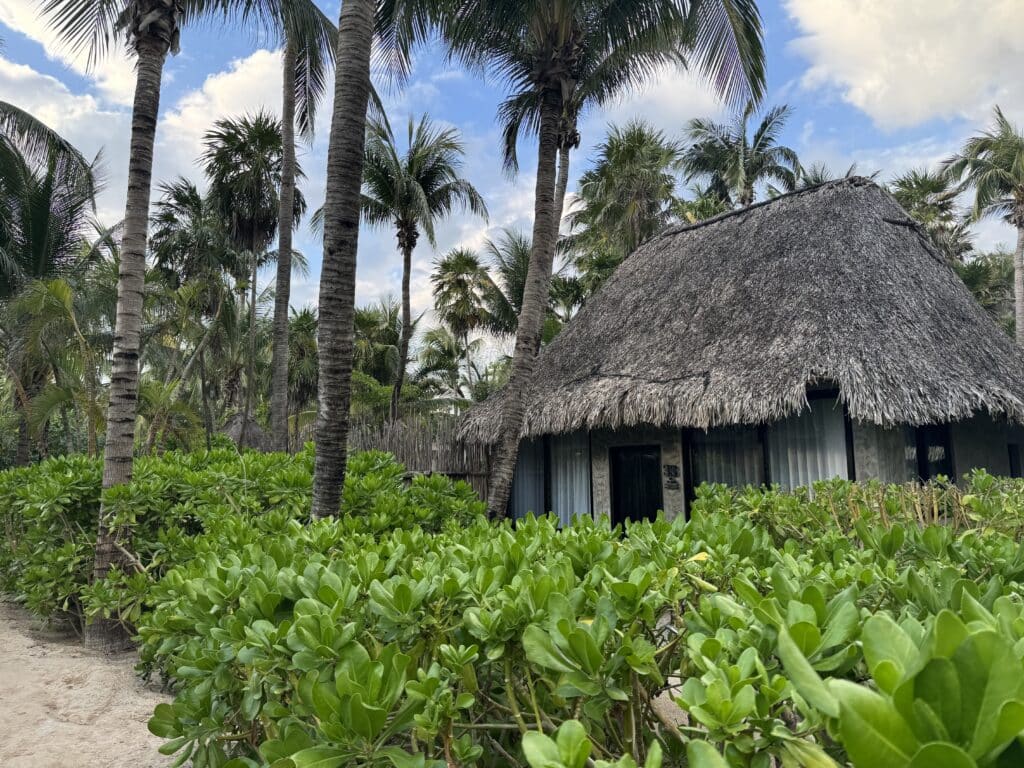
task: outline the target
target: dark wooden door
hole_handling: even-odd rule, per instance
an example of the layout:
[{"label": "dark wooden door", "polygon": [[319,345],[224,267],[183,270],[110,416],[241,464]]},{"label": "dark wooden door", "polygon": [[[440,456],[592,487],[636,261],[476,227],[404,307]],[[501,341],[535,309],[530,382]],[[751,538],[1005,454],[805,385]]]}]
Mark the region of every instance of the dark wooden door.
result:
[{"label": "dark wooden door", "polygon": [[609,448],[609,455],[611,490],[611,518],[613,524],[620,524],[627,520],[653,520],[657,512],[663,508],[663,498],[661,476],[661,448],[657,445]]}]

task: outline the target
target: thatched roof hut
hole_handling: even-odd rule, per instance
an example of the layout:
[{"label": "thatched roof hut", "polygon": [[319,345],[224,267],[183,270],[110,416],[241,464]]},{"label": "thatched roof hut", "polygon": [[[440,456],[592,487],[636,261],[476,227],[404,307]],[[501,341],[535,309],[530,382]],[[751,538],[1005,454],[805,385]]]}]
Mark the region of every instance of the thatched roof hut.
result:
[{"label": "thatched roof hut", "polygon": [[243,445],[242,438],[242,428],[244,421],[243,413],[233,413],[226,421],[221,433],[225,435],[241,448],[248,448],[266,452],[272,450],[270,437],[255,419],[250,418],[245,432]]},{"label": "thatched roof hut", "polygon": [[[523,437],[644,424],[678,428],[773,422],[808,407],[807,388],[824,382],[836,388],[851,419],[882,425],[952,422],[982,411],[1024,421],[1024,359],[1015,344],[994,324],[919,227],[887,192],[865,178],[850,178],[793,193],[697,224],[670,229],[633,253],[539,357],[526,408]],[[497,436],[501,394],[471,411],[464,425],[465,436],[487,443]]]}]

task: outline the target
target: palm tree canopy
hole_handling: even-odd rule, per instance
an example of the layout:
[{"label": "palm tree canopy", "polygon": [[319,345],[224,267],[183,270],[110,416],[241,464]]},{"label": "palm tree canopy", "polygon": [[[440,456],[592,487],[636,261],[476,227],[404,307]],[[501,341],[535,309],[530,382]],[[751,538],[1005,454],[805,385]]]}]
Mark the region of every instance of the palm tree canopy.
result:
[{"label": "palm tree canopy", "polygon": [[942,164],[946,172],[954,179],[964,178],[974,189],[973,218],[978,219],[985,216],[1000,216],[1018,228],[1024,227],[1024,133],[1007,118],[997,105],[995,112],[993,126],[983,133],[968,140],[959,153]]},{"label": "palm tree canopy", "polygon": [[366,143],[362,203],[364,220],[372,226],[396,225],[401,248],[407,243],[414,248],[419,231],[425,233],[431,245],[436,244],[434,222],[447,216],[460,206],[486,218],[487,209],[483,199],[472,184],[460,176],[465,148],[455,128],[439,128],[425,114],[417,124],[411,117],[408,124],[406,152],[400,155],[391,126],[377,122],[371,124]]},{"label": "palm tree canopy", "polygon": [[471,332],[485,324],[487,317],[483,296],[490,283],[489,274],[477,255],[472,251],[460,248],[452,250],[435,263],[435,269],[431,277],[434,293],[435,310],[440,321],[447,326],[456,337],[466,339]]},{"label": "palm tree canopy", "polygon": [[[280,122],[264,111],[239,118],[218,120],[203,138],[206,148],[202,158],[204,169],[210,180],[210,194],[227,223],[230,236],[237,247],[255,252],[262,252],[268,247],[277,229],[283,153]],[[294,222],[298,222],[305,210],[305,201],[297,189],[295,195]],[[301,169],[296,167],[296,178],[303,178]]]},{"label": "palm tree canopy", "polygon": [[649,81],[666,67],[691,65],[712,81],[717,92],[733,103],[761,100],[764,88],[764,57],[760,17],[754,0],[561,0],[482,2],[478,0],[452,0],[453,9],[441,23],[453,56],[479,70],[488,71],[510,84],[511,95],[499,108],[499,121],[504,127],[504,156],[508,169],[516,168],[515,142],[522,131],[537,132],[543,93],[556,92],[563,110],[562,143],[574,146],[579,142],[576,126],[579,115],[590,105],[602,105]]},{"label": "palm tree canopy", "polygon": [[639,120],[634,120],[622,127],[612,126],[606,139],[598,148],[598,157],[594,167],[582,175],[578,198],[568,218],[572,234],[563,240],[562,247],[582,258],[593,252],[614,251],[620,260],[649,238],[658,232],[672,220],[675,202],[676,172],[680,164],[681,148],[676,142],[668,140],[662,132]]},{"label": "palm tree canopy", "polygon": [[796,153],[791,149],[778,143],[781,132],[792,111],[787,105],[771,107],[765,114],[752,135],[748,135],[748,124],[755,111],[755,105],[751,102],[732,122],[724,124],[705,119],[693,119],[686,125],[686,135],[690,145],[682,157],[687,180],[710,179],[712,185],[728,190],[732,202],[745,207],[754,201],[756,184],[774,180],[785,192],[796,189],[799,163]]}]

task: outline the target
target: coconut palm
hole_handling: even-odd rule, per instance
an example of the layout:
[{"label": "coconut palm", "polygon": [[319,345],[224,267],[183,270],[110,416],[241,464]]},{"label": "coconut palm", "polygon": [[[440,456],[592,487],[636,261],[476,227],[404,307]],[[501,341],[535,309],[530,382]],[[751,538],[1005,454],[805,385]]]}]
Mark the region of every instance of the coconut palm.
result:
[{"label": "coconut palm", "polygon": [[[42,126],[33,126],[31,121],[20,121],[31,131],[39,129],[40,136],[35,139],[16,129],[5,126],[0,134],[0,304],[8,301],[33,280],[51,279],[69,273],[80,259],[82,239],[90,225],[97,182],[93,165],[83,162],[79,154],[62,146],[57,137]],[[15,410],[19,413],[16,464],[28,463],[31,445],[28,416],[30,402],[38,393],[44,379],[38,366],[39,358],[25,352],[22,322],[3,323],[0,340],[7,349],[6,368],[13,378]]]},{"label": "coconut palm", "polygon": [[796,189],[799,163],[796,153],[791,149],[778,143],[781,132],[792,111],[787,105],[773,107],[766,112],[752,135],[748,135],[748,125],[755,112],[755,104],[751,102],[729,123],[725,124],[706,119],[693,119],[686,125],[685,134],[690,144],[682,158],[687,180],[708,179],[715,189],[727,190],[730,202],[741,207],[750,206],[755,200],[757,184],[774,181],[785,192]]},{"label": "coconut palm", "polygon": [[402,329],[399,364],[392,394],[390,415],[392,420],[398,419],[398,406],[408,360],[412,325],[410,289],[412,255],[422,232],[432,246],[436,245],[435,224],[461,207],[486,218],[486,205],[472,184],[460,176],[464,147],[455,128],[442,129],[434,125],[426,115],[417,123],[410,118],[408,123],[406,151],[400,152],[390,127],[379,123],[372,124],[368,136],[365,156],[362,206],[364,219],[371,227],[393,226],[403,260],[402,287]]},{"label": "coconut palm", "polygon": [[962,262],[956,262],[952,265],[963,281],[972,292],[978,302],[992,317],[1001,326],[1012,336],[1014,332],[1014,262],[1012,253],[1001,251],[996,251],[977,255]]},{"label": "coconut palm", "polygon": [[[132,115],[127,192],[118,286],[117,317],[104,455],[103,489],[131,481],[135,425],[137,411],[145,261],[154,148],[163,70],[168,53],[177,53],[181,26],[207,14],[251,16],[261,24],[276,22],[283,17],[282,3],[301,7],[292,0],[45,0],[41,9],[54,31],[74,51],[88,50],[91,65],[104,56],[114,42],[124,42],[136,59],[136,81]],[[94,576],[101,579],[112,564],[124,555],[105,524],[106,510],[101,507]],[[116,621],[99,620],[90,625],[85,641],[100,648],[124,645],[125,639]],[[303,16],[294,10],[292,18],[295,22]]]},{"label": "coconut palm", "polygon": [[559,247],[572,257],[591,293],[617,265],[641,244],[660,231],[674,218],[677,199],[675,194],[681,147],[665,137],[664,133],[639,120],[633,120],[623,127],[611,126],[605,140],[598,147],[598,156],[594,166],[582,176],[578,196],[568,217],[570,234],[562,239]]},{"label": "coconut palm", "polygon": [[972,248],[972,244],[968,224],[961,212],[957,200],[964,188],[947,173],[921,168],[908,171],[896,177],[890,184],[890,189],[897,200],[915,220],[921,223],[936,244],[950,262],[962,261],[964,257]]},{"label": "coconut palm", "polygon": [[282,144],[283,153],[280,186],[277,271],[273,323],[273,339],[270,414],[271,426],[270,434],[274,449],[285,450],[288,446],[288,424],[290,376],[289,340],[291,336],[289,310],[292,263],[292,222],[290,213],[294,208],[296,171],[295,126],[305,140],[312,140],[316,109],[325,95],[328,71],[333,62],[337,41],[337,30],[311,0],[284,3],[280,27],[283,33]]},{"label": "coconut palm", "polygon": [[687,224],[694,224],[724,213],[731,210],[727,191],[717,188],[711,184],[702,185],[698,183],[692,185],[689,189],[689,196],[677,200],[674,206],[673,215],[681,222]]},{"label": "coconut palm", "polygon": [[964,179],[973,188],[974,198],[972,217],[976,220],[988,216],[999,216],[1017,229],[1017,240],[1014,256],[1015,330],[1018,344],[1024,345],[1024,135],[1018,127],[1012,124],[997,105],[995,109],[994,124],[990,129],[968,140],[958,154],[946,161],[942,166],[953,179]]},{"label": "coconut palm", "polygon": [[407,71],[409,51],[414,40],[427,34],[439,6],[429,0],[346,0],[341,6],[338,28],[338,54],[335,67],[335,87],[327,168],[326,197],[323,212],[324,247],[319,296],[318,352],[319,356],[318,401],[312,511],[313,518],[338,514],[346,466],[354,329],[356,259],[361,208],[361,190],[368,105],[371,93],[370,62],[375,33],[379,42],[378,51],[393,73]]},{"label": "coconut palm", "polygon": [[387,297],[372,305],[356,308],[354,320],[355,339],[354,346],[354,364],[357,370],[370,376],[383,385],[390,386],[394,382],[399,363],[399,350],[402,333],[401,305],[391,297]]},{"label": "coconut palm", "polygon": [[454,55],[470,66],[498,74],[510,84],[515,105],[505,112],[519,115],[539,135],[532,255],[503,415],[502,428],[490,484],[489,512],[493,515],[504,515],[511,484],[523,415],[522,393],[531,375],[545,320],[558,225],[557,198],[557,160],[560,145],[571,141],[576,117],[588,104],[602,104],[643,83],[666,66],[678,66],[687,57],[731,99],[760,98],[764,79],[759,15],[752,0],[731,0],[691,3],[680,0],[534,0],[501,3],[488,0],[455,0],[453,11],[445,16],[444,29]]},{"label": "coconut palm", "polygon": [[[266,261],[269,246],[277,230],[284,159],[281,123],[266,113],[259,112],[242,118],[218,120],[204,138],[206,149],[203,156],[205,171],[210,180],[210,194],[220,215],[226,222],[229,236],[236,249],[244,253],[248,265],[249,313],[249,354],[240,441],[244,443],[252,411],[255,395],[257,278],[259,269]],[[294,189],[290,220],[297,222],[305,211],[305,201],[301,194]],[[296,166],[294,172],[297,177],[302,178],[302,169]]]}]

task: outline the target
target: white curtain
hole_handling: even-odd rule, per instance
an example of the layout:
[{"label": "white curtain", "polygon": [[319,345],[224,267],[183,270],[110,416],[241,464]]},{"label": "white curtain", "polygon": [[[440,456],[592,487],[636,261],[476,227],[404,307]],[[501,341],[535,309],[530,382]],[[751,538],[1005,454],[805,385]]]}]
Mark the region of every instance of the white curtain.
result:
[{"label": "white curtain", "polygon": [[764,481],[764,455],[757,429],[753,427],[727,427],[711,429],[707,432],[693,432],[691,439],[693,462],[693,483],[695,487],[703,483],[722,483],[730,486],[761,485]]},{"label": "white curtain", "polygon": [[561,435],[556,435],[549,438],[552,510],[564,526],[576,516],[591,516],[591,464],[588,435],[585,431]]},{"label": "white curtain", "polygon": [[766,440],[769,458],[770,480],[786,489],[808,486],[817,481],[837,478],[848,479],[846,434],[843,408],[838,401],[830,399],[810,400],[810,409],[768,427]]},{"label": "white curtain", "polygon": [[542,439],[522,440],[519,447],[516,469],[514,474],[511,501],[511,510],[514,518],[521,518],[532,512],[538,516],[545,513],[544,504],[545,485],[544,480],[544,448]]}]

